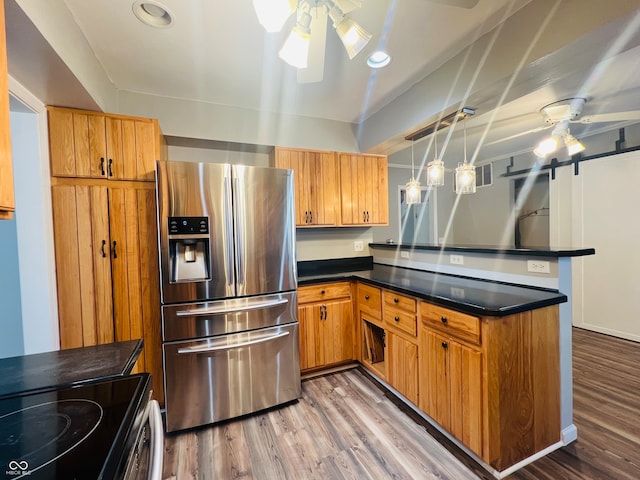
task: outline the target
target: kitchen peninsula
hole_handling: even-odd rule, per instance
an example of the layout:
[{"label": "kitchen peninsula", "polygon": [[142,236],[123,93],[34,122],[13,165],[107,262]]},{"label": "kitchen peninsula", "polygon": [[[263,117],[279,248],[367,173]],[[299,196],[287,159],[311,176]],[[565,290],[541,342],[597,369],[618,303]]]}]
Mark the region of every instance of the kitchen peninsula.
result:
[{"label": "kitchen peninsula", "polygon": [[[333,305],[350,297],[353,308],[349,321],[353,328],[353,358],[411,407],[500,479],[525,465],[574,440],[577,435],[572,416],[570,258],[595,254],[594,249],[506,249],[486,247],[441,247],[422,245],[368,244],[375,256],[356,259],[299,262],[300,310],[316,305],[325,324],[330,320],[334,337],[349,330],[338,326]],[[311,338],[301,334],[302,353]],[[316,330],[310,340],[319,338]],[[350,293],[343,288],[351,284]]]}]

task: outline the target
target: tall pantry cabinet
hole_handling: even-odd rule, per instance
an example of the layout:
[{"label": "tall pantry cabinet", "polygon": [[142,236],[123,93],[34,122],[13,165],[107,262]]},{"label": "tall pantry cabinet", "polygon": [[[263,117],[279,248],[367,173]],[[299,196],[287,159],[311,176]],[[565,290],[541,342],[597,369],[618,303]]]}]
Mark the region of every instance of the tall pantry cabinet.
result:
[{"label": "tall pantry cabinet", "polygon": [[154,395],[159,401],[163,400],[158,260],[154,173],[155,159],[166,159],[166,148],[156,120],[48,107],[52,182],[52,197],[59,321],[61,348],[70,348],[142,338],[145,346],[133,372],[146,371],[152,373]]}]

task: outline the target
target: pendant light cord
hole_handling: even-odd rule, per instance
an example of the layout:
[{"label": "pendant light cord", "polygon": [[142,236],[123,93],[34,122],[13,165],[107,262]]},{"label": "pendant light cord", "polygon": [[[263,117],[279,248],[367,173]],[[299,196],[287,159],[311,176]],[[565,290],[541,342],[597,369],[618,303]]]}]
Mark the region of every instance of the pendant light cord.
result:
[{"label": "pendant light cord", "polygon": [[415,179],[414,170],[414,141],[412,141],[411,159],[412,171],[412,180]]},{"label": "pendant light cord", "polygon": [[464,147],[464,164],[467,164],[467,145],[466,126],[466,116],[463,120],[463,127]]}]

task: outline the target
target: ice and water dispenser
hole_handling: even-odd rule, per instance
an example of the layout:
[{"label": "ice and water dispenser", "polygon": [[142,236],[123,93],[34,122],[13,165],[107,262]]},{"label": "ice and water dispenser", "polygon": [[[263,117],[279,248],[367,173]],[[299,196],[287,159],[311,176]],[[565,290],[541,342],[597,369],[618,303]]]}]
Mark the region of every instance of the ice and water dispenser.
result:
[{"label": "ice and water dispenser", "polygon": [[211,279],[209,252],[210,234],[208,217],[168,217],[168,223],[169,257],[170,283],[205,281]]}]

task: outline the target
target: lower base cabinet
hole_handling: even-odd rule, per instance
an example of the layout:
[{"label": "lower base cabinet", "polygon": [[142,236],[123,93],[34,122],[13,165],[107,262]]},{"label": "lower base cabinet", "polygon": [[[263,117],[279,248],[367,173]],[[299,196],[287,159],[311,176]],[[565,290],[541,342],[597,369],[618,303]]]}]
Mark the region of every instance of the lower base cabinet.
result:
[{"label": "lower base cabinet", "polygon": [[338,364],[354,360],[354,334],[353,311],[350,293],[351,288],[349,282],[339,282],[341,283],[302,287],[298,291],[299,306],[298,310],[300,334],[300,363],[301,371],[305,371]]},{"label": "lower base cabinet", "polygon": [[418,365],[418,345],[405,339],[398,335],[393,333],[387,333],[387,340],[388,359],[387,374],[388,383],[411,402],[418,406],[418,386],[419,382]]},{"label": "lower base cabinet", "polygon": [[423,382],[420,408],[451,434],[478,455],[482,456],[482,353],[460,343],[449,337],[421,327],[420,341],[423,351],[423,358],[421,368]]}]

